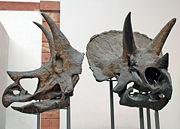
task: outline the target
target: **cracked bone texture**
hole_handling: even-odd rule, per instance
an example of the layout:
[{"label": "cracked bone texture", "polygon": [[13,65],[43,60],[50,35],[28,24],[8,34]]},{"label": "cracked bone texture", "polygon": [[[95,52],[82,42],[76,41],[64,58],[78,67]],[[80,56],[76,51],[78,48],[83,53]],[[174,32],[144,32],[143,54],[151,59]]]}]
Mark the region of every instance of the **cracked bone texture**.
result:
[{"label": "cracked bone texture", "polygon": [[[67,107],[69,104],[68,97],[73,95],[74,88],[77,83],[79,79],[79,74],[81,74],[82,68],[81,69],[83,59],[85,54],[79,52],[71,46],[69,42],[62,32],[59,29],[53,20],[49,16],[44,13],[41,14],[47,22],[51,30],[50,31],[46,28],[40,24],[35,22],[33,23],[36,25],[42,30],[45,35],[47,39],[49,44],[51,57],[50,57],[49,61],[45,63],[42,67],[32,71],[24,72],[20,72],[8,71],[8,74],[14,82],[14,83],[8,86],[5,90],[2,99],[3,104],[6,108],[15,102],[25,102],[35,100],[38,102],[33,102],[29,104],[19,107],[12,106],[13,109],[24,113],[35,114],[41,113],[46,111],[58,109]],[[20,83],[21,78],[22,80],[27,78],[38,78],[38,84],[36,90],[33,95],[27,92]],[[19,91],[19,94],[14,94],[15,89]]]},{"label": "cracked bone texture", "polygon": [[[131,22],[131,13],[129,13],[126,18],[123,27],[123,31],[116,31],[114,30],[95,35],[91,38],[87,46],[87,50],[86,54],[90,68],[92,71],[95,78],[97,82],[105,81],[111,78],[115,78],[118,83],[112,90],[119,95],[120,99],[119,104],[132,107],[143,107],[152,109],[157,110],[161,110],[168,102],[171,98],[172,92],[172,84],[170,75],[168,72],[168,67],[169,55],[167,52],[164,56],[161,51],[164,44],[172,28],[176,21],[175,18],[169,21],[155,37],[154,39],[149,38],[145,35],[137,32],[133,32]],[[133,85],[130,87],[127,85],[133,81]]]}]

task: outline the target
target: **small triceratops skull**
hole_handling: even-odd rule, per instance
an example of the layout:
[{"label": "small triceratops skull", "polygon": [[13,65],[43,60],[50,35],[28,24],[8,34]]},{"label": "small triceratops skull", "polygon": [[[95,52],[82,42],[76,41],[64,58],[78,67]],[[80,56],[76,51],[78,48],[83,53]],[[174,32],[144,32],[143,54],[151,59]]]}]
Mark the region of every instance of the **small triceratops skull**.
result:
[{"label": "small triceratops skull", "polygon": [[[129,13],[125,20],[123,31],[112,31],[101,33],[103,34],[93,36],[88,44],[87,49],[87,56],[90,67],[97,81],[104,81],[114,77],[117,79],[118,83],[113,89],[120,97],[120,104],[132,107],[143,107],[150,108],[155,110],[159,110],[163,108],[168,102],[171,98],[172,90],[172,84],[170,76],[168,72],[168,53],[163,56],[161,51],[166,39],[172,28],[175,23],[176,19],[173,19],[168,22],[153,40],[149,38],[145,35],[135,32],[133,34],[131,23],[131,18]],[[130,83],[134,84],[130,87],[128,86],[129,82]],[[133,92],[134,89],[139,92]]]},{"label": "small triceratops skull", "polygon": [[[46,14],[42,13],[42,15],[45,19],[50,27],[51,32],[43,26],[35,22],[34,23],[42,30],[46,37],[48,41],[50,48],[50,52],[51,56],[49,61],[45,63],[42,67],[36,70],[27,72],[8,72],[8,74],[14,82],[14,83],[7,87],[4,93],[2,98],[3,104],[6,108],[14,102],[25,102],[33,100],[40,100],[40,102],[36,102],[20,107],[16,107],[12,106],[13,109],[25,113],[35,114],[44,112],[50,110],[64,108],[69,105],[68,97],[73,95],[73,91],[75,86],[79,79],[79,75],[83,69],[81,67],[84,55],[84,54],[79,52],[72,47],[67,39],[64,35],[59,29],[53,20]],[[38,78],[38,83],[37,88],[34,94],[30,94],[22,87],[19,80],[25,78]],[[19,94],[14,95],[13,90],[18,90]]]}]

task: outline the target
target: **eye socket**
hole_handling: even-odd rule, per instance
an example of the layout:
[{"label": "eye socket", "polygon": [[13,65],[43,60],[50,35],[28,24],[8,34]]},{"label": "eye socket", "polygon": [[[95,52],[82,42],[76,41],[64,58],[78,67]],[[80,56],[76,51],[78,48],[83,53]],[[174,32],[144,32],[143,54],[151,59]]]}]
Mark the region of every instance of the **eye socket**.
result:
[{"label": "eye socket", "polygon": [[61,92],[61,88],[60,88],[59,84],[56,84],[52,89],[52,91],[57,92]]},{"label": "eye socket", "polygon": [[63,59],[61,57],[57,56],[56,57],[56,67],[60,68],[60,70],[63,66]]},{"label": "eye socket", "polygon": [[150,67],[146,69],[145,72],[145,77],[149,84],[151,84],[151,85],[156,83],[160,81],[161,74],[159,70],[156,68]]}]

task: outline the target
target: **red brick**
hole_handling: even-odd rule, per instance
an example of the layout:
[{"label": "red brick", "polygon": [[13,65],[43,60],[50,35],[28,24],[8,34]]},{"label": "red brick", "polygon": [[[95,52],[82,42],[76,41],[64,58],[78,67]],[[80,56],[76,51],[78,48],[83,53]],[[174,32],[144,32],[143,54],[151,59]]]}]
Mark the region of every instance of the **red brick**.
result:
[{"label": "red brick", "polygon": [[41,129],[52,129],[50,128],[51,126],[51,121],[48,119],[41,119]]},{"label": "red brick", "polygon": [[51,119],[50,122],[50,129],[59,129],[60,126],[59,121],[61,120],[57,119]]},{"label": "red brick", "polygon": [[[43,12],[52,18],[55,22],[59,22],[60,20],[60,12]],[[44,17],[43,20],[44,21],[45,21]]]},{"label": "red brick", "polygon": [[[54,110],[56,111],[52,111],[46,112],[41,114],[41,129],[59,129],[60,127],[60,111],[58,110]],[[40,10],[48,15],[54,20],[58,27],[60,27],[60,2],[45,1],[41,1],[40,4]],[[43,40],[42,47],[42,66],[45,62],[49,61],[50,55],[49,44],[48,46],[47,40],[44,34],[42,36],[42,42]],[[43,24],[46,28],[50,30],[50,29],[46,21],[43,18]]]},{"label": "red brick", "polygon": [[44,34],[43,32],[42,35],[42,42],[48,42],[48,41],[45,35]]},{"label": "red brick", "polygon": [[50,52],[49,45],[47,42],[43,42],[42,45],[42,53],[49,53]]},{"label": "red brick", "polygon": [[59,112],[60,114],[59,110],[54,110],[56,111],[52,111],[46,112],[41,114],[41,118],[44,119],[59,119],[60,118],[59,115],[60,115]]},{"label": "red brick", "polygon": [[48,62],[50,58],[50,53],[42,53],[42,63]]},{"label": "red brick", "polygon": [[55,11],[59,12],[60,10],[60,2],[54,1],[41,1],[40,4],[40,10],[43,11]]},{"label": "red brick", "polygon": [[40,4],[38,3],[24,2],[0,2],[0,10],[10,10],[25,11],[39,11],[40,9]]},{"label": "red brick", "polygon": [[48,41],[45,35],[44,34],[43,32],[42,37],[42,41],[44,42],[48,42]]}]

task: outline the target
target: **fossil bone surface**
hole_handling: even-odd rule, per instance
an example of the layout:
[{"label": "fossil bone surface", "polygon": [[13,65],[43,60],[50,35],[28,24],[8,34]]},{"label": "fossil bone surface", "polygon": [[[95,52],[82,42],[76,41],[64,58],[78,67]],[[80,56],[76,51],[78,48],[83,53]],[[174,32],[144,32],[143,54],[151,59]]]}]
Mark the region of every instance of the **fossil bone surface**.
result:
[{"label": "fossil bone surface", "polygon": [[168,102],[171,98],[172,92],[172,84],[170,75],[168,72],[168,64],[169,56],[167,52],[164,56],[161,51],[164,44],[176,20],[175,18],[169,21],[162,29],[153,40],[144,35],[137,32],[133,32],[131,22],[131,13],[129,13],[126,18],[124,24],[123,31],[112,31],[106,32],[93,36],[90,40],[87,46],[87,50],[86,54],[87,56],[88,62],[95,78],[99,82],[107,80],[114,77],[117,79],[117,85],[112,90],[119,95],[120,99],[120,104],[123,105],[133,107],[144,107],[156,110],[161,110]]},{"label": "fossil bone surface", "polygon": [[[38,102],[33,102],[22,107],[18,107],[12,106],[13,109],[24,113],[35,114],[44,112],[50,110],[58,109],[67,107],[69,104],[68,97],[73,95],[74,88],[79,79],[79,75],[83,69],[81,67],[84,55],[84,54],[79,52],[72,47],[67,39],[64,35],[59,29],[53,20],[46,14],[42,13],[42,15],[47,22],[51,30],[50,31],[39,23],[34,22],[44,33],[47,39],[49,44],[51,57],[49,61],[45,63],[42,67],[33,71],[23,72],[16,72],[8,71],[8,74],[14,82],[14,83],[8,86],[5,90],[2,99],[3,104],[6,108],[15,102],[26,102],[35,100]],[[34,94],[30,94],[24,89],[20,83],[20,80],[26,78],[38,78],[38,83],[37,88]],[[19,91],[19,94],[14,94],[15,89]]]}]

